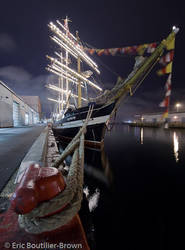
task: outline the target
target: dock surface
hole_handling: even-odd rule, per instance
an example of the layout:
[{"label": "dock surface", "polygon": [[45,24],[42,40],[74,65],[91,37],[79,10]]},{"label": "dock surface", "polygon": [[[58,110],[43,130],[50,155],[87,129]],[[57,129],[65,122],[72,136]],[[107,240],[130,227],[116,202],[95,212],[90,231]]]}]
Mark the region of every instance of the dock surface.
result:
[{"label": "dock surface", "polygon": [[0,175],[0,193],[12,175],[16,170],[19,166],[22,160],[26,154],[33,143],[44,129],[44,126],[35,126],[31,127],[27,127],[9,128],[0,128],[0,164],[1,168]]}]

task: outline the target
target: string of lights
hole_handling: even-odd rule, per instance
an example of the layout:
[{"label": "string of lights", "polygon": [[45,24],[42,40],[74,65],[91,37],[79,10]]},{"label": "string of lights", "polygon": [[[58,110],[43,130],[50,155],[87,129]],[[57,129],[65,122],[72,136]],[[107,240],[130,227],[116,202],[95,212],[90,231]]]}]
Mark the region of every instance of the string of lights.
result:
[{"label": "string of lights", "polygon": [[[62,39],[64,43],[68,45],[68,47],[69,47],[82,59],[91,67],[99,74],[100,74],[100,72],[96,63],[83,51],[78,43],[74,43],[69,37],[69,34],[68,36],[63,32],[55,25],[51,22],[50,21],[49,25],[48,25],[50,29]],[[69,33],[71,37],[71,35],[73,34]]]},{"label": "string of lights", "polygon": [[[68,93],[65,89],[64,91],[63,89],[51,84],[47,84],[49,85],[46,85],[46,87],[52,89],[56,91],[61,92],[65,94],[67,97],[69,94],[69,90]],[[71,96],[77,98],[78,98],[78,96],[72,93],[71,92]],[[83,100],[87,102],[88,100],[82,97],[82,101]]]},{"label": "string of lights", "polygon": [[67,70],[74,76],[75,76],[83,81],[86,81],[88,84],[97,89],[100,91],[102,91],[102,87],[101,89],[98,85],[95,84],[91,81],[86,78],[82,75],[73,70],[64,64],[60,62],[56,59],[52,57],[48,56],[47,56],[51,61],[53,63],[57,64],[61,67]]}]

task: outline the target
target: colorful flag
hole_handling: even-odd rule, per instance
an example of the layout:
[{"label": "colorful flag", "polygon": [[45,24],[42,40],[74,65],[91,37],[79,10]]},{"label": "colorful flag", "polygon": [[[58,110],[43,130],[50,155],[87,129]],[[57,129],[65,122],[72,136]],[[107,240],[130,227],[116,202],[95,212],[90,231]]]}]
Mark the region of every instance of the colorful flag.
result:
[{"label": "colorful flag", "polygon": [[171,75],[170,73],[166,82],[165,87],[166,91],[164,100],[158,105],[161,107],[167,107],[167,109],[169,105],[169,101],[171,93]]},{"label": "colorful flag", "polygon": [[119,48],[110,48],[112,49],[108,49],[110,54],[113,56],[119,51]]},{"label": "colorful flag", "polygon": [[131,46],[124,47],[118,48],[99,49],[90,49],[86,47],[83,48],[85,52],[86,51],[90,53],[90,54],[94,54],[95,51],[99,56],[104,55],[110,55],[114,56],[118,53],[124,54],[139,55],[143,55],[146,50],[147,50],[147,53],[152,53],[155,49],[157,47],[157,43],[150,43],[152,44],[147,44]]},{"label": "colorful flag", "polygon": [[145,44],[143,45],[137,46],[136,50],[139,55],[143,55],[145,51],[148,46],[149,45]]},{"label": "colorful flag", "polygon": [[163,119],[168,117],[168,110],[167,110],[163,113],[162,117]]},{"label": "colorful flag", "polygon": [[104,49],[101,49],[97,52],[98,56],[102,56],[100,55],[104,54]]},{"label": "colorful flag", "polygon": [[88,50],[91,55],[93,55],[95,53],[95,49],[90,49]]},{"label": "colorful flag", "polygon": [[168,107],[169,105],[169,96],[166,96],[164,100],[158,105],[161,107]]},{"label": "colorful flag", "polygon": [[165,96],[169,96],[171,93],[171,74],[169,74],[168,78],[165,85],[166,92]]},{"label": "colorful flag", "polygon": [[172,62],[168,63],[170,64],[166,64],[168,65],[163,68],[157,71],[157,73],[159,76],[162,75],[167,74],[172,72]]},{"label": "colorful flag", "polygon": [[110,53],[108,49],[105,49],[104,52],[105,55],[110,55]]},{"label": "colorful flag", "polygon": [[174,54],[174,50],[172,50],[169,52],[160,59],[159,63],[163,65],[163,66],[167,64],[168,63],[173,61]]},{"label": "colorful flag", "polygon": [[157,47],[157,43],[151,43],[153,44],[148,44],[147,50],[147,54],[148,52],[149,54],[154,52],[155,48]]}]

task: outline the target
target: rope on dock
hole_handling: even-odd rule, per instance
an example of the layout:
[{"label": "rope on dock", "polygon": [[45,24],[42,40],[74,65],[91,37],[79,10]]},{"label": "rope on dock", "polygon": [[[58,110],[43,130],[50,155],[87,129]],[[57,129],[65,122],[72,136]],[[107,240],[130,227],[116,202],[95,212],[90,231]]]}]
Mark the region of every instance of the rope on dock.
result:
[{"label": "rope on dock", "polygon": [[[84,135],[86,131],[86,127],[91,116],[92,115],[93,107],[90,107],[88,112],[87,117],[82,127],[78,133],[71,142],[66,148],[60,157],[56,161],[52,166],[54,167],[58,167],[66,157],[74,151],[71,164],[69,170],[66,181],[66,186],[65,190],[52,199],[48,201],[40,203],[39,206],[32,210],[29,214],[19,215],[18,219],[20,227],[24,228],[28,232],[34,234],[40,234],[40,233],[54,230],[66,224],[77,214],[80,209],[83,196],[83,179],[84,157]],[[62,208],[62,210],[58,213],[51,215],[49,215],[55,212]]]}]

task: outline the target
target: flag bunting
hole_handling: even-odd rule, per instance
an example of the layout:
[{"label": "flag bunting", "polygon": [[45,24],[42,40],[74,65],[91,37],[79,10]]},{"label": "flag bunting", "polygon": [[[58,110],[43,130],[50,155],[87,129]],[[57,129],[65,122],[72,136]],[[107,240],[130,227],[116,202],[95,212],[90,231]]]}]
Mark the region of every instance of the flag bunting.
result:
[{"label": "flag bunting", "polygon": [[152,43],[150,44],[146,44],[134,46],[130,46],[118,48],[99,49],[91,49],[86,47],[82,48],[85,49],[83,50],[90,53],[91,55],[96,54],[99,56],[106,55],[110,55],[114,56],[118,54],[125,55],[143,55],[146,51],[146,53],[150,54],[154,51],[157,46],[157,43]]}]

